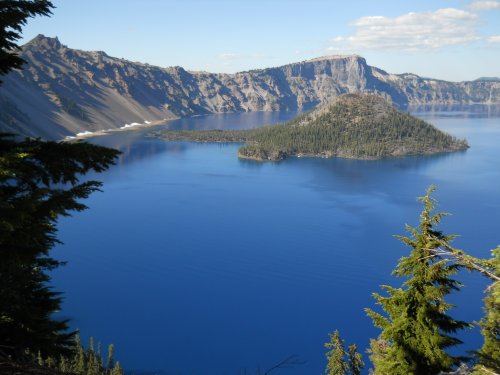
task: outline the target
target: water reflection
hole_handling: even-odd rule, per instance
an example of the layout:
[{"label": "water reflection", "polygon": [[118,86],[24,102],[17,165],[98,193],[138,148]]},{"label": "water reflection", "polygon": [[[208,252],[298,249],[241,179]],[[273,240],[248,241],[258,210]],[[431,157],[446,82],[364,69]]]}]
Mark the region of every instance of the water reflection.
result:
[{"label": "water reflection", "polygon": [[285,122],[297,116],[301,112],[295,111],[280,111],[278,112],[259,112],[218,114],[180,119],[168,122],[166,128],[173,130],[200,130],[227,129],[238,130],[251,128],[259,126],[268,125]]},{"label": "water reflection", "polygon": [[154,131],[165,129],[176,130],[199,130],[222,129],[231,129],[236,130],[286,122],[296,116],[300,112],[294,111],[283,111],[279,112],[260,112],[219,114],[186,118],[169,121],[164,124],[153,127],[110,133],[100,136],[87,139],[89,142],[108,147],[114,148],[123,151],[117,164],[123,165],[145,159],[151,158],[163,153],[181,153],[186,151],[190,144],[187,142],[167,142],[149,137],[148,134]]},{"label": "water reflection", "polygon": [[425,118],[485,118],[500,117],[500,105],[491,105],[483,104],[465,105],[451,104],[449,105],[431,105],[409,106],[403,109],[410,112],[414,115]]},{"label": "water reflection", "polygon": [[[155,139],[147,138],[147,134],[160,129],[183,130],[236,129],[243,129],[286,122],[300,113],[297,111],[283,111],[279,112],[259,112],[218,114],[179,119],[166,122],[165,124],[154,127],[112,133],[99,137],[89,138],[90,142],[121,150],[123,154],[119,161],[121,165],[131,162],[152,157],[158,154],[166,152],[180,153],[186,150],[187,145],[180,143],[159,142]],[[453,118],[491,118],[500,117],[500,105],[438,105],[428,106],[410,106],[405,109],[411,113],[426,120]],[[412,161],[408,160],[403,163],[402,168],[411,166]],[[246,163],[251,167],[256,167],[255,163]],[[377,163],[370,162],[371,166]],[[452,129],[448,130],[453,133]]]},{"label": "water reflection", "polygon": [[115,134],[98,137],[88,140],[91,142],[103,146],[120,150],[122,152],[117,161],[116,165],[122,166],[145,159],[150,159],[164,153],[180,154],[184,152],[188,146],[188,143],[178,142],[167,142],[151,138],[144,138],[142,134],[136,133],[138,134],[115,135]]},{"label": "water reflection", "polygon": [[[447,163],[450,158],[465,158],[465,152],[450,154],[446,153],[426,156],[413,156],[393,158],[388,158],[380,160],[360,160],[333,158],[329,159],[290,159],[286,161],[300,170],[307,169],[311,176],[306,185],[311,189],[322,192],[340,192],[344,195],[353,195],[387,191],[389,187],[396,187],[395,192],[409,188],[401,178],[401,173],[419,174],[431,167],[435,167],[442,163]],[[397,199],[397,194],[391,197]],[[455,163],[461,163],[457,159]],[[334,195],[329,194],[332,198]]]},{"label": "water reflection", "polygon": [[[187,150],[189,143],[177,142],[163,142],[146,136],[153,131],[164,129],[179,130],[243,129],[286,122],[298,115],[299,111],[282,111],[278,112],[259,112],[218,114],[173,120],[157,126],[120,132],[114,132],[101,136],[87,139],[89,142],[118,149],[123,152],[118,163],[122,165],[137,161],[154,157],[162,153],[181,153]],[[447,118],[481,118],[500,117],[500,105],[472,105],[468,106],[450,105],[448,106],[415,106],[406,108],[417,116],[427,120]],[[446,155],[423,158],[409,158],[405,161],[397,160],[401,168],[414,168],[421,164],[430,162]],[[259,164],[249,161],[241,161],[242,165],[252,168],[259,168]],[[370,168],[376,167],[377,162],[369,161]],[[344,161],[344,165],[350,164]],[[385,160],[381,164],[385,166]]]}]

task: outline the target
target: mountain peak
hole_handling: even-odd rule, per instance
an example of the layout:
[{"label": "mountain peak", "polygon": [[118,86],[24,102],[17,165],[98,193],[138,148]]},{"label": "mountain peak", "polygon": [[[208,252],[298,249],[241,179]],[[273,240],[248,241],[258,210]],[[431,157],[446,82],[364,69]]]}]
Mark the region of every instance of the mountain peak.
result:
[{"label": "mountain peak", "polygon": [[364,61],[366,60],[362,57],[358,55],[354,54],[350,54],[344,55],[339,54],[335,55],[331,55],[323,56],[307,60],[307,62],[315,62],[319,61],[336,60],[360,60]]},{"label": "mountain peak", "polygon": [[32,46],[49,48],[54,49],[59,49],[64,46],[60,43],[60,42],[57,36],[55,37],[48,37],[42,34],[38,34],[37,36],[28,42],[25,46]]},{"label": "mountain peak", "polygon": [[[172,118],[213,113],[309,109],[326,104],[342,93],[377,93],[399,105],[480,103],[493,104],[500,103],[499,81],[487,80],[454,84],[435,80],[424,80],[414,75],[392,75],[368,65],[364,58],[354,54],[323,56],[308,61],[294,62],[282,66],[231,74],[193,73],[179,67],[161,68],[108,56],[103,51],[88,51],[69,48],[54,37],[39,35],[23,46],[20,55],[27,63],[22,72],[15,71],[7,76],[0,90],[0,111],[5,115],[0,117],[0,130],[32,136],[45,136],[54,139],[80,132],[119,128],[131,122],[142,123]],[[347,96],[342,99],[348,107],[365,107],[357,104],[359,97]],[[383,113],[386,106],[372,98],[370,102]]]},{"label": "mountain peak", "polygon": [[496,82],[500,82],[500,77],[481,77],[477,79],[474,81],[479,81]]}]

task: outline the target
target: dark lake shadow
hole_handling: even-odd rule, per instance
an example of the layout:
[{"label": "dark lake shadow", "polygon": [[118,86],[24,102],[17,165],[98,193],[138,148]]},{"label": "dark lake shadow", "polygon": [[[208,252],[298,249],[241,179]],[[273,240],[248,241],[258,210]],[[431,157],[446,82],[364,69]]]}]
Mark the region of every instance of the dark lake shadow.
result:
[{"label": "dark lake shadow", "polygon": [[[439,181],[428,181],[424,178],[426,170],[437,167],[442,163],[447,163],[450,159],[465,158],[466,151],[455,153],[445,153],[434,155],[387,158],[379,160],[359,160],[336,158],[327,159],[315,158],[290,158],[283,162],[296,172],[299,168],[301,173],[307,173],[307,177],[304,187],[321,193],[325,198],[354,211],[360,204],[359,200],[369,192],[372,196],[376,196],[388,202],[397,203],[407,203],[408,191],[414,191],[417,197],[429,185]],[[403,176],[414,176],[411,178],[400,178]],[[351,201],[346,201],[346,197],[352,197]]]}]

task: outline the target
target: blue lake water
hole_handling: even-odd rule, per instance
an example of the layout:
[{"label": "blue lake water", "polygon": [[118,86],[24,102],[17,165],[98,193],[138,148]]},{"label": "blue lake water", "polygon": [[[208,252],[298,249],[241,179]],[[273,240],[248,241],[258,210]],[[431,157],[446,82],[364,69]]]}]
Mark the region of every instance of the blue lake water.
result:
[{"label": "blue lake water", "polygon": [[[160,373],[172,375],[231,375],[256,373],[258,368],[265,370],[293,353],[307,363],[288,369],[276,369],[273,374],[320,374],[325,370],[325,343],[329,332],[339,329],[347,344],[355,341],[364,352],[371,337],[379,335],[362,309],[375,306],[371,293],[380,291],[379,284],[399,285],[402,281],[390,276],[399,258],[409,252],[393,235],[404,234],[404,224],[416,225],[421,208],[416,200],[430,184],[436,184],[440,210],[453,213],[442,222],[444,232],[461,234],[454,244],[476,256],[488,257],[491,249],[500,243],[500,119],[498,111],[458,111],[417,112],[418,116],[459,137],[466,137],[472,147],[465,152],[433,156],[399,158],[376,161],[293,158],[277,163],[259,163],[236,158],[237,144],[170,143],[142,137],[145,130],[115,133],[92,140],[97,143],[120,148],[124,153],[118,164],[97,178],[105,182],[103,193],[96,193],[86,202],[91,209],[60,221],[59,236],[65,244],[54,250],[57,257],[69,263],[54,273],[54,284],[66,294],[62,316],[72,319],[72,326],[81,330],[84,341],[91,335],[105,344],[114,342],[123,367],[136,373]],[[244,128],[287,120],[294,112],[217,115],[169,122],[169,128]],[[461,274],[465,287],[450,299],[459,306],[451,315],[470,321],[480,319],[485,280],[477,274]],[[458,353],[481,346],[481,338],[477,328],[459,335],[466,342],[454,352]]]}]

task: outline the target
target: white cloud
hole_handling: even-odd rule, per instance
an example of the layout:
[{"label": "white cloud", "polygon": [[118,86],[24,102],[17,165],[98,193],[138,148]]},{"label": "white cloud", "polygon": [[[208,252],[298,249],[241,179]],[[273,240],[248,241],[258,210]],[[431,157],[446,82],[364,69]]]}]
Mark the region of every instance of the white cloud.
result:
[{"label": "white cloud", "polygon": [[470,9],[478,11],[485,11],[489,10],[500,9],[500,1],[484,0],[476,0],[478,1],[474,1],[467,6]]},{"label": "white cloud", "polygon": [[332,40],[332,44],[329,48],[330,51],[341,50],[357,50],[368,49],[412,51],[441,49],[448,46],[468,44],[480,39],[476,29],[478,15],[464,10],[452,8],[447,8],[434,11],[417,13],[413,12],[394,17],[376,16],[368,16],[354,20],[351,24],[355,29],[354,33],[349,36],[338,36]]},{"label": "white cloud", "polygon": [[500,35],[495,35],[497,36],[491,36],[487,38],[487,41],[490,43],[500,43]]}]

